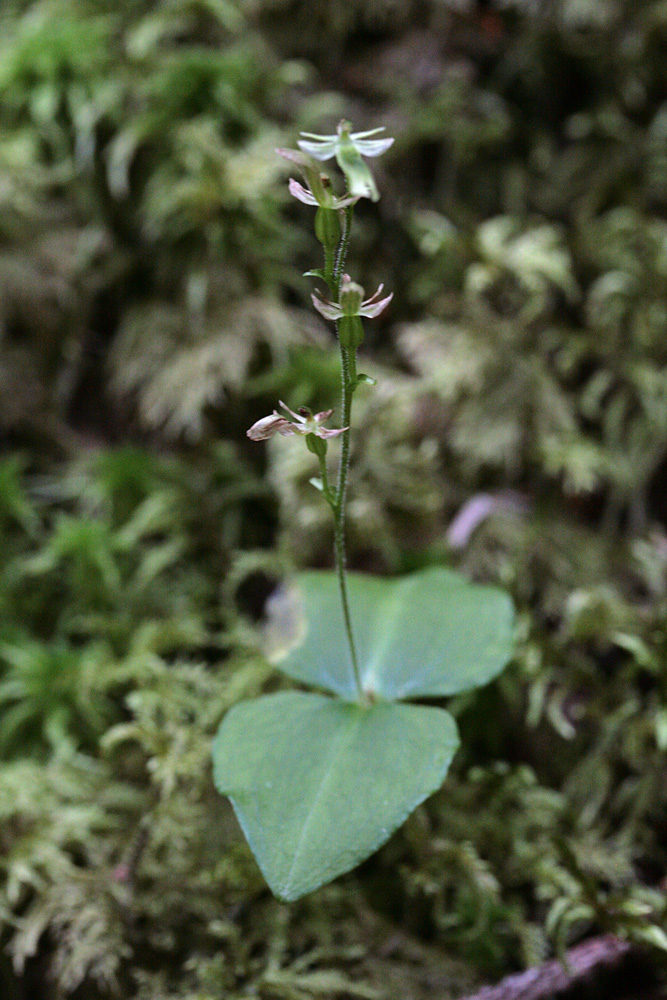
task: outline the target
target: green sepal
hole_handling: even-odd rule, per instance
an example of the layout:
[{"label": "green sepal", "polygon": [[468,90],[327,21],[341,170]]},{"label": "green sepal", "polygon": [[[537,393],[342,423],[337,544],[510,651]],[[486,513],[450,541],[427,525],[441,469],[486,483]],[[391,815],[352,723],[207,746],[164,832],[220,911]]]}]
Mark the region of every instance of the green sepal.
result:
[{"label": "green sepal", "polygon": [[371,386],[377,385],[377,380],[371,377],[366,374],[360,373],[362,374],[357,375],[356,382],[357,385],[363,384]]},{"label": "green sepal", "polygon": [[318,268],[305,271],[302,276],[307,277],[312,277],[320,279],[326,281],[327,277],[325,271],[319,268]]}]

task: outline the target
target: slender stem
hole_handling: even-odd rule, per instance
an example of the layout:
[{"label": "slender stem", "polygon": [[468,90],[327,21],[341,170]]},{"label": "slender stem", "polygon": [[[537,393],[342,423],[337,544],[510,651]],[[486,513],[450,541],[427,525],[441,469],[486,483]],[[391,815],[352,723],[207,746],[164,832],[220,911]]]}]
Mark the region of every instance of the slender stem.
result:
[{"label": "slender stem", "polygon": [[352,664],[358,700],[362,702],[366,700],[362,687],[361,678],[354,640],[347,590],[347,584],[345,572],[345,545],[343,529],[340,521],[336,518],[335,525],[335,537],[336,565],[344,620]]},{"label": "slender stem", "polygon": [[333,248],[326,246],[324,247],[325,263],[324,272],[325,276],[325,280],[331,292],[333,292],[334,286],[334,279],[335,257]]},{"label": "slender stem", "polygon": [[341,404],[343,425],[348,428],[342,436],[342,445],[335,505],[334,510],[334,531],[336,563],[343,614],[359,701],[364,698],[348,600],[346,576],[345,519],[347,484],[350,460],[350,427],[352,396],[352,387],[350,383],[350,367],[348,350],[341,346]]},{"label": "slender stem", "polygon": [[350,430],[353,389],[350,376],[351,372],[351,362],[349,349],[340,345],[341,359],[341,415],[342,425],[348,429],[343,433],[336,497],[338,516],[344,520],[348,476],[350,461]]},{"label": "slender stem", "polygon": [[[350,460],[350,431],[353,388],[350,376],[350,370],[356,368],[353,357],[351,365],[349,351],[340,344],[341,358],[341,412],[342,426],[347,428],[342,437],[341,455],[336,492],[332,504],[334,519],[334,542],[336,566],[344,621],[358,697],[360,701],[364,699],[347,592],[346,569],[345,520],[347,485]],[[348,206],[345,211],[340,242],[337,249],[332,276],[332,290],[334,301],[338,301],[341,282],[349,245],[349,238],[353,214],[353,206]],[[323,487],[325,482],[323,473]]]},{"label": "slender stem", "polygon": [[335,510],[336,502],[336,498],[331,492],[328,476],[327,464],[325,455],[319,455],[320,474],[322,483],[322,492],[325,498],[329,503],[333,510]]},{"label": "slender stem", "polygon": [[343,223],[341,239],[337,250],[335,264],[333,274],[334,288],[333,286],[334,300],[338,301],[340,290],[340,286],[347,255],[349,244],[349,239],[353,215],[353,205],[346,206]]}]

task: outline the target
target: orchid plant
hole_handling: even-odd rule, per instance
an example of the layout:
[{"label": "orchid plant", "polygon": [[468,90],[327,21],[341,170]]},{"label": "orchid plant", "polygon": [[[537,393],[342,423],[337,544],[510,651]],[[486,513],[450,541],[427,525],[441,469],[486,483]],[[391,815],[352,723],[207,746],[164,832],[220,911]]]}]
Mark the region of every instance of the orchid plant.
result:
[{"label": "orchid plant", "polygon": [[[304,408],[294,411],[280,401],[281,410],[259,419],[247,432],[252,441],[263,441],[275,435],[302,437],[319,464],[319,476],[310,480],[333,512],[335,572],[303,572],[296,580],[301,626],[277,666],[286,676],[326,692],[283,691],[236,705],[226,714],[214,743],[214,777],[219,791],[229,796],[247,840],[271,889],[280,899],[295,900],[354,867],[385,842],[415,807],[442,784],[459,743],[455,721],[444,708],[411,703],[411,699],[441,698],[485,684],[503,669],[512,651],[513,608],[507,595],[496,587],[473,585],[449,568],[435,567],[395,580],[347,572],[345,536],[346,501],[351,454],[352,404],[355,391],[376,381],[357,371],[357,356],[364,339],[363,321],[377,318],[392,302],[381,285],[370,298],[345,270],[354,210],[362,199],[377,201],[380,193],[365,159],[386,153],[394,141],[381,128],[355,133],[344,120],[332,136],[303,133],[296,149],[277,150],[300,172],[301,180],[289,179],[289,191],[298,201],[315,209],[314,230],[323,250],[323,267],[306,272],[327,287],[311,296],[316,310],[335,325],[341,365],[340,428],[324,427],[334,414],[332,409],[314,414]],[[320,163],[336,160],[346,186],[340,195]],[[336,482],[329,475],[328,441],[341,439]]]}]

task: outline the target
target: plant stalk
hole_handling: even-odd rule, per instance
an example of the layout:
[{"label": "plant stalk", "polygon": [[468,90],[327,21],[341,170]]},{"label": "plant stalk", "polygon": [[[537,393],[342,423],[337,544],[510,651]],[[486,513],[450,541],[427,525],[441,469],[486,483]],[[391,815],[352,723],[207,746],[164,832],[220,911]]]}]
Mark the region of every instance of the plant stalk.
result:
[{"label": "plant stalk", "polygon": [[342,228],[341,239],[337,249],[334,269],[333,274],[333,290],[334,300],[338,302],[340,291],[340,286],[344,270],[349,244],[349,239],[353,215],[353,206],[351,205],[345,208]]},{"label": "plant stalk", "polygon": [[345,521],[347,486],[350,461],[350,427],[352,396],[352,386],[350,382],[350,368],[349,351],[341,345],[341,405],[343,426],[347,426],[348,430],[342,435],[342,445],[335,505],[334,510],[334,534],[336,563],[343,614],[359,701],[364,699],[348,600],[346,574]]},{"label": "plant stalk", "polygon": [[[334,507],[334,536],[335,558],[343,615],[359,702],[363,701],[364,697],[354,637],[347,590],[346,569],[345,522],[347,487],[350,459],[350,435],[352,399],[354,388],[351,378],[351,371],[356,371],[356,358],[350,356],[350,350],[341,345],[339,340],[341,359],[341,414],[342,426],[348,428],[342,436],[341,453]],[[333,278],[333,289],[335,300],[338,301],[342,277],[348,250],[353,211],[352,206],[348,206],[345,211],[340,242],[337,250]]]},{"label": "plant stalk", "polygon": [[322,493],[334,512],[336,507],[336,497],[332,494],[328,476],[328,471],[326,459],[326,454],[319,455],[320,474],[322,485]]}]

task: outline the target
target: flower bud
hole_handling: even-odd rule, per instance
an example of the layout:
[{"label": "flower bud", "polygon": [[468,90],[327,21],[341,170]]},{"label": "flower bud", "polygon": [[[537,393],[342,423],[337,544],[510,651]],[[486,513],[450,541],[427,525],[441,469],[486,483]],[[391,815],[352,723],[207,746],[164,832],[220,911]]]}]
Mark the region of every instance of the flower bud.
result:
[{"label": "flower bud", "polygon": [[348,279],[342,282],[340,293],[340,305],[344,316],[351,317],[358,316],[361,308],[364,295],[364,289],[358,284]]}]

